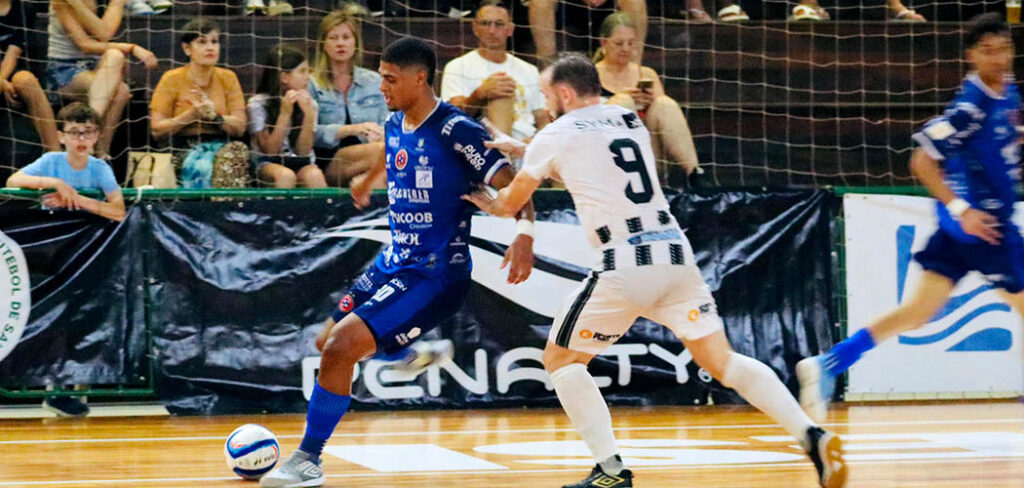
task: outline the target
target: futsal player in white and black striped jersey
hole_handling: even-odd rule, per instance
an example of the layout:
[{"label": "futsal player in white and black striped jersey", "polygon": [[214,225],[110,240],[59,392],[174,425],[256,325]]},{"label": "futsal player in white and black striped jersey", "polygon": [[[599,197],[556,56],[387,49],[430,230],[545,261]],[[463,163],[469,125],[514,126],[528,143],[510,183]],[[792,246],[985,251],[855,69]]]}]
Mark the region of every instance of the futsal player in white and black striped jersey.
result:
[{"label": "futsal player in white and black striped jersey", "polygon": [[840,438],[818,427],[803,411],[772,370],[761,362],[733,351],[727,339],[712,296],[697,267],[690,244],[670,211],[657,177],[650,133],[635,114],[621,107],[600,104],[598,73],[590,61],[580,56],[566,56],[541,73],[541,86],[549,109],[557,119],[539,131],[528,146],[503,136],[488,145],[523,158],[524,164],[512,182],[495,196],[481,190],[465,197],[490,214],[513,217],[545,178],[560,179],[572,196],[581,225],[594,251],[592,270],[587,280],[567,298],[551,328],[543,359],[560,402],[597,461],[589,477],[565,488],[631,487],[633,474],[623,466],[612,430],[609,410],[586,364],[626,333],[639,316],[666,325],[681,339],[699,365],[778,422],[800,442],[816,466],[823,488],[844,487],[847,475]]}]

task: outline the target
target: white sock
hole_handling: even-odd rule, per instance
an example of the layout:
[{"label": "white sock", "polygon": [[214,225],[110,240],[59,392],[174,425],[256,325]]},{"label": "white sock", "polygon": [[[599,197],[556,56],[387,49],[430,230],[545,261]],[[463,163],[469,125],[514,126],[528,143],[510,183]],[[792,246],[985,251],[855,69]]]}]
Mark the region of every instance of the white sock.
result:
[{"label": "white sock", "polygon": [[[584,364],[574,363],[554,371],[550,376],[557,395],[565,411],[579,434],[585,442],[598,463],[605,461],[615,456],[618,450],[612,429],[610,413],[595,381]],[[619,473],[607,473],[615,476]]]},{"label": "white sock", "polygon": [[806,430],[815,424],[804,412],[788,390],[782,383],[772,369],[766,365],[752,358],[732,352],[720,383],[737,391],[744,399],[779,423],[802,444],[806,444]]}]

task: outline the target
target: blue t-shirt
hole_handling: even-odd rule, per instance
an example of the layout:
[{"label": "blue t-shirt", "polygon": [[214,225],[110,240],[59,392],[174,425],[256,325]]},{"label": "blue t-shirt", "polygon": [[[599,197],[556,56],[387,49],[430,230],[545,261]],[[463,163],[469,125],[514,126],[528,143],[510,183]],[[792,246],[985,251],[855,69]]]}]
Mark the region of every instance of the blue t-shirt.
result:
[{"label": "blue t-shirt", "polygon": [[489,183],[494,174],[509,161],[499,151],[486,148],[482,142],[491,138],[481,125],[450,104],[441,101],[420,126],[410,131],[403,128],[404,113],[393,112],[384,124],[388,186],[389,218],[393,242],[377,257],[376,264],[384,272],[392,273],[403,270],[416,269],[433,276],[461,279],[468,278],[472,267],[469,250],[470,224],[475,207],[460,198],[472,190],[477,182]]},{"label": "blue t-shirt", "polygon": [[67,152],[51,152],[45,154],[21,170],[26,175],[38,177],[52,177],[60,179],[77,190],[100,190],[104,195],[120,189],[111,168],[105,161],[89,156],[85,169],[77,170],[71,167],[67,160]]},{"label": "blue t-shirt", "polygon": [[[1014,204],[1017,200],[1021,182],[1020,147],[1016,126],[1020,125],[1020,98],[1013,79],[1008,77],[1004,83],[1005,88],[1002,95],[996,94],[981,81],[976,74],[970,74],[965,79],[960,90],[942,115],[932,119],[913,137],[933,159],[944,161],[945,181],[953,192],[973,207],[992,214],[1003,225],[1003,235],[1013,239],[1020,233],[1011,221]],[[983,241],[965,233],[957,222],[939,201],[937,208],[939,227],[959,242],[976,244]]]}]

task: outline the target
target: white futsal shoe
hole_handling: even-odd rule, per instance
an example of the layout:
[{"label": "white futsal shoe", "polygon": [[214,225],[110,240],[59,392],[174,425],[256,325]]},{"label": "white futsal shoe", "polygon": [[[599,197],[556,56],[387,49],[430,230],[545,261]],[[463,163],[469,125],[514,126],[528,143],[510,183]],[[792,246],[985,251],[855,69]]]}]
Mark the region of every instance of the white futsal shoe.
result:
[{"label": "white futsal shoe", "polygon": [[836,378],[828,373],[825,363],[828,354],[805,358],[796,364],[796,374],[800,384],[800,392],[799,399],[801,406],[807,415],[814,421],[818,423],[824,422],[827,414],[827,409],[835,390]]},{"label": "white futsal shoe", "polygon": [[407,350],[408,354],[397,362],[395,369],[414,375],[420,374],[430,366],[435,365],[442,366],[451,362],[454,354],[454,345],[452,341],[447,339],[436,341],[418,341],[409,346]]},{"label": "white futsal shoe", "polygon": [[300,450],[295,450],[288,459],[280,466],[260,479],[260,488],[296,488],[317,487],[323,485],[326,479],[320,465],[311,459],[309,454]]}]

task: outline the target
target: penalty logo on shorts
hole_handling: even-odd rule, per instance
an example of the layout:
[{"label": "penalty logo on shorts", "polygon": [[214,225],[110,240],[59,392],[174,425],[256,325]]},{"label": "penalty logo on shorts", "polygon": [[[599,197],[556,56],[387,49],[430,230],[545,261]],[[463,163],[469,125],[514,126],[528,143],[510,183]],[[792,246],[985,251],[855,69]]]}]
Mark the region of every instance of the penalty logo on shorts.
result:
[{"label": "penalty logo on shorts", "polygon": [[27,324],[31,305],[31,300],[28,267],[20,246],[12,239],[0,232],[0,361],[9,355],[18,343]]}]

